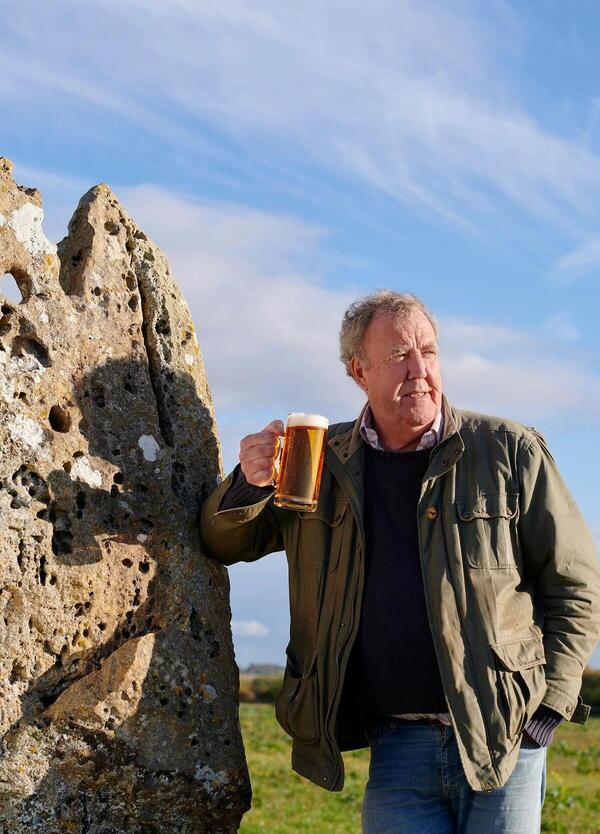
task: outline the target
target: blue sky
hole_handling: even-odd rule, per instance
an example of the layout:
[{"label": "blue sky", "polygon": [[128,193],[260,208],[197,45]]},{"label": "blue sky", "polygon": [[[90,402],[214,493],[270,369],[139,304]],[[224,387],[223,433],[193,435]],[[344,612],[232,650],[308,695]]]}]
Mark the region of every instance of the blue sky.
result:
[{"label": "blue sky", "polygon": [[[0,152],[14,160],[17,180],[43,189],[48,237],[59,240],[81,194],[98,181],[109,182],[135,220],[163,247],[193,312],[215,402],[227,470],[235,465],[240,437],[293,410],[316,410],[335,420],[355,417],[363,400],[337,358],[337,331],[343,310],[353,298],[381,286],[418,293],[440,319],[446,392],[456,405],[509,416],[543,431],[595,536],[600,543],[600,361],[600,53],[600,10],[596,2],[371,2],[307,0],[303,3],[171,0],[3,2],[0,8]],[[279,554],[230,569],[234,640],[238,663],[281,661],[288,636],[286,559]]]}]

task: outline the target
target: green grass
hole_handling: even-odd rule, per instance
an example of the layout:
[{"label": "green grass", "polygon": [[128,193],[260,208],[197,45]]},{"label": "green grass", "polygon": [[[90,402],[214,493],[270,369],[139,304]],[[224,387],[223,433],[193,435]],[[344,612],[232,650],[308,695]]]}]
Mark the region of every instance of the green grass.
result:
[{"label": "green grass", "polygon": [[[239,834],[257,834],[262,831],[271,834],[360,834],[360,807],[368,775],[369,749],[343,753],[346,773],[343,792],[331,793],[317,787],[291,770],[291,741],[276,722],[273,705],[241,703],[240,717],[253,791],[253,807],[243,818]],[[590,719],[585,727],[566,723],[559,727],[549,753],[547,791],[543,811],[542,831],[546,834],[600,834],[600,719]]]}]

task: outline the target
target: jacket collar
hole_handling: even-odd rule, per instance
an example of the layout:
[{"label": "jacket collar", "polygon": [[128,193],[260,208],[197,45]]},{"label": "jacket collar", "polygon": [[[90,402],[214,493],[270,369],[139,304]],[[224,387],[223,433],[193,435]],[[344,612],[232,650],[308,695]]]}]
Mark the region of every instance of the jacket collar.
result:
[{"label": "jacket collar", "polygon": [[[461,419],[459,411],[450,405],[445,396],[442,394],[442,409],[444,417],[444,426],[443,435],[438,444],[434,447],[430,464],[426,477],[436,476],[452,467],[465,448],[459,431],[461,423]],[[346,465],[354,459],[356,454],[361,452],[364,442],[360,434],[360,427],[363,415],[368,405],[368,401],[363,406],[357,418],[351,428],[333,436],[328,442],[328,446],[342,464]],[[438,450],[442,452],[442,446],[444,454],[438,456]]]}]

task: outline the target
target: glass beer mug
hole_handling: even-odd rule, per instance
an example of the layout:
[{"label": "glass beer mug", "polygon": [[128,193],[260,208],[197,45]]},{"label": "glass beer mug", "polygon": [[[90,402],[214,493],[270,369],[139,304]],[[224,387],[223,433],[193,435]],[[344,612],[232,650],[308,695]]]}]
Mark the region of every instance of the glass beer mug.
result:
[{"label": "glass beer mug", "polygon": [[279,507],[311,512],[316,510],[321,479],[325,449],[325,442],[329,422],[327,418],[317,414],[289,413],[283,441],[279,437],[279,460],[275,485],[274,504]]}]

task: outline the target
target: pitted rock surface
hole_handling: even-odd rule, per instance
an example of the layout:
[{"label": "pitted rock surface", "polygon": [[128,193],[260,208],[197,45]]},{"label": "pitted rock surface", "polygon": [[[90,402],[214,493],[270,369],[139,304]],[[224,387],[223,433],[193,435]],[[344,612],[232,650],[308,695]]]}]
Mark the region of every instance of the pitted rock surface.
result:
[{"label": "pitted rock surface", "polygon": [[197,511],[223,471],[211,397],[191,317],[162,252],[128,216],[107,185],[97,185],[83,197],[58,248],[43,235],[41,194],[15,184],[10,161],[0,158],[0,276],[13,275],[23,299],[17,304],[0,295],[0,827],[1,834],[215,834],[235,832],[250,803],[250,788],[238,719],[238,678],[230,632],[229,584],[226,569],[200,554]]}]

